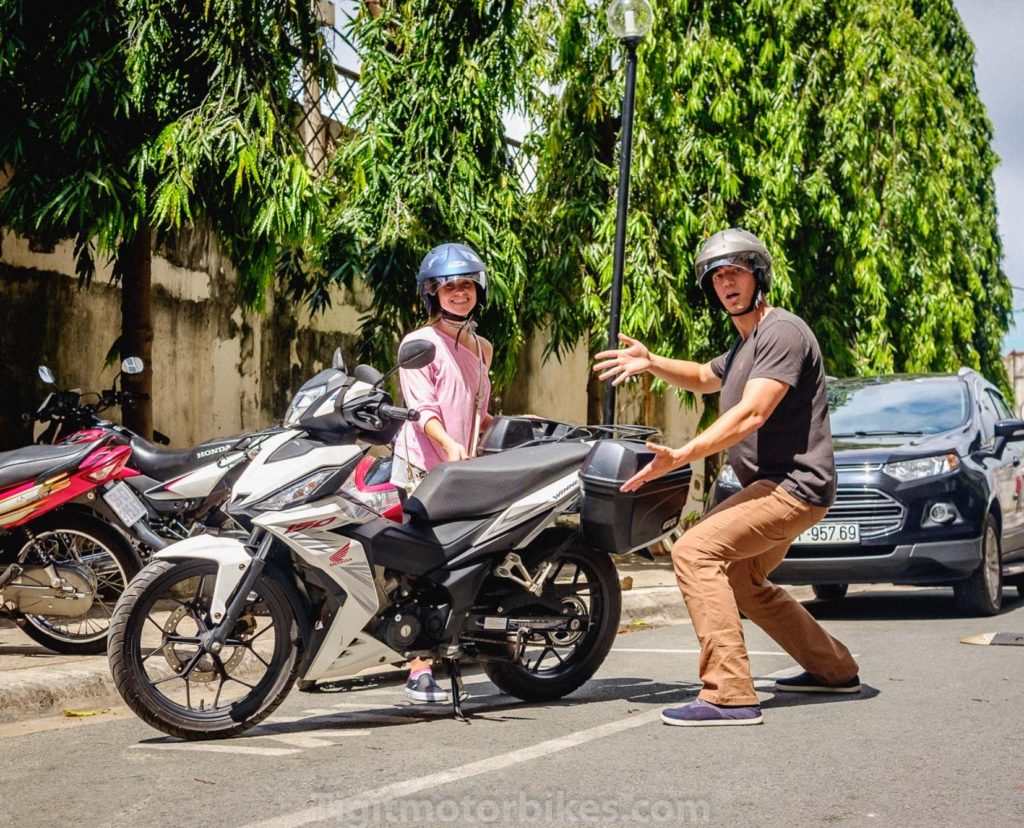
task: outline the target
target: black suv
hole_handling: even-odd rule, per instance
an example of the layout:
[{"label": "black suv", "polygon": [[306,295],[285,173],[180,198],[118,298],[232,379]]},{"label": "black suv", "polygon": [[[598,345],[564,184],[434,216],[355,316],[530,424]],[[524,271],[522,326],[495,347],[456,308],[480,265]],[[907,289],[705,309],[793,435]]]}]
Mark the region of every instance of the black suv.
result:
[{"label": "black suv", "polygon": [[[770,579],[780,584],[812,584],[818,598],[842,599],[849,583],[889,583],[919,585],[953,585],[959,609],[966,614],[991,615],[1001,610],[1003,583],[1014,583],[1024,595],[1024,503],[1021,457],[1024,453],[1024,421],[1015,418],[998,389],[973,370],[963,368],[955,375],[897,375],[829,380],[828,397],[838,477],[836,501],[822,521],[799,536]],[[739,482],[728,464],[718,478],[714,503],[738,490]]]}]

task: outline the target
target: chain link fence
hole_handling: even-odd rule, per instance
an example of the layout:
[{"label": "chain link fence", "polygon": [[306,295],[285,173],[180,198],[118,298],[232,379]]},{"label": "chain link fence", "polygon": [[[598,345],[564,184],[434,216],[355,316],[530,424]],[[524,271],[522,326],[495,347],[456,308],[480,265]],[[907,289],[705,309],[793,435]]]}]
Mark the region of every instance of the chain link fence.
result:
[{"label": "chain link fence", "polygon": [[[358,72],[335,64],[337,81],[335,89],[322,89],[317,81],[298,67],[292,74],[291,92],[300,110],[296,120],[296,128],[305,149],[308,163],[316,176],[324,173],[331,155],[339,143],[352,133],[350,125],[360,87]],[[533,192],[536,186],[536,159],[530,154],[521,141],[506,136],[506,141],[513,167],[524,192]],[[342,37],[336,29],[331,29],[332,34],[338,38]]]}]

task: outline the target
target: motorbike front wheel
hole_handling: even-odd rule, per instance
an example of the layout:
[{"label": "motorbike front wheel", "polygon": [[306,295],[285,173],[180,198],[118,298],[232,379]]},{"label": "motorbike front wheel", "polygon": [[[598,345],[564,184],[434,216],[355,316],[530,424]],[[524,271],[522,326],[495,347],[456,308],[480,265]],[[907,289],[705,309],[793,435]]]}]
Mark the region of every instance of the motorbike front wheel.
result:
[{"label": "motorbike front wheel", "polygon": [[533,607],[520,607],[515,610],[516,618],[527,618],[533,612],[540,616],[550,616],[552,604],[564,611],[587,618],[586,626],[578,631],[536,633],[530,637],[519,661],[506,660],[486,661],[483,666],[488,677],[503,692],[529,702],[553,701],[571,693],[589,680],[606,658],[617,634],[621,611],[621,587],[616,568],[608,555],[577,546],[562,550],[554,557],[533,554],[526,562],[530,570],[552,559],[556,565],[540,597],[544,603]]},{"label": "motorbike front wheel", "polygon": [[212,561],[156,561],[149,563],[130,584],[115,611],[111,625],[109,660],[115,684],[126,704],[145,722],[171,736],[189,740],[232,737],[264,720],[283,701],[295,680],[301,653],[301,644],[296,620],[282,587],[265,573],[260,576],[250,592],[235,627],[220,653],[204,652],[199,639],[214,625],[209,614],[217,567]]}]

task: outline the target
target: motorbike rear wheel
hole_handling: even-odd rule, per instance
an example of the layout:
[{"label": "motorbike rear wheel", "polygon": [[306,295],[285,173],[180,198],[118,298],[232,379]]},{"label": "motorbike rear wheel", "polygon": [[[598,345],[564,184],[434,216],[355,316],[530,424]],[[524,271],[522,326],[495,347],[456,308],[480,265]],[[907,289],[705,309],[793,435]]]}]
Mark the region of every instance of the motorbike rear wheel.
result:
[{"label": "motorbike rear wheel", "polygon": [[296,620],[283,588],[265,573],[260,575],[248,596],[236,627],[219,653],[206,653],[200,645],[200,636],[214,626],[209,614],[217,566],[210,561],[178,561],[156,560],[147,565],[132,583],[117,606],[111,626],[109,658],[115,685],[127,705],[148,724],[174,737],[188,740],[224,738],[239,734],[268,717],[284,699],[295,681],[302,649]]},{"label": "motorbike rear wheel", "polygon": [[[556,568],[546,583],[541,598],[555,600],[563,609],[589,617],[586,628],[576,632],[535,633],[528,642],[521,661],[486,661],[483,666],[488,677],[503,692],[529,702],[543,702],[561,698],[577,689],[590,679],[606,658],[617,634],[621,611],[621,587],[616,568],[609,555],[573,545],[551,557],[551,552],[532,555],[524,561],[532,571],[547,560],[555,560]],[[517,607],[515,618],[529,617],[531,607]],[[538,615],[550,617],[550,609],[538,605],[535,610]]]},{"label": "motorbike rear wheel", "polygon": [[129,582],[142,566],[141,561],[130,545],[115,529],[99,519],[83,514],[75,514],[56,511],[26,525],[35,539],[28,539],[16,554],[20,557],[28,549],[23,566],[39,566],[44,562],[38,550],[42,548],[57,565],[66,564],[87,569],[97,588],[89,611],[77,618],[42,614],[18,614],[17,619],[25,621],[22,630],[36,642],[56,652],[72,655],[102,654],[107,648],[107,637],[115,605]]}]

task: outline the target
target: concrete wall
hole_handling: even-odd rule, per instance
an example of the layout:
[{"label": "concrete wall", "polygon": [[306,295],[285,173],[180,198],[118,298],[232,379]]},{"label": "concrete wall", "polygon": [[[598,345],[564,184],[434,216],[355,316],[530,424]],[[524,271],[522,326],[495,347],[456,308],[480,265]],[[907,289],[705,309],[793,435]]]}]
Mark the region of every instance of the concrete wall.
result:
[{"label": "concrete wall", "polygon": [[[265,313],[243,312],[235,302],[236,270],[221,256],[209,234],[195,234],[153,257],[154,379],[154,425],[172,439],[172,446],[183,447],[211,437],[262,428],[280,419],[295,388],[329,363],[336,346],[351,360],[360,317],[369,306],[368,296],[337,290],[331,309],[314,317],[276,296],[268,297]],[[33,250],[27,241],[6,231],[0,235],[0,350],[4,367],[0,379],[0,449],[29,443],[31,436],[19,415],[37,406],[45,391],[35,369],[41,362],[53,368],[61,387],[108,388],[116,369],[103,367],[104,358],[120,332],[120,287],[109,282],[109,267],[100,268],[90,288],[79,288],[74,272],[73,245],[65,241],[50,251]],[[587,385],[591,372],[586,348],[582,345],[560,360],[543,361],[544,334],[534,336],[521,353],[516,381],[493,404],[492,413],[528,413],[575,422],[587,422]],[[664,441],[677,446],[694,434],[700,410],[687,410],[674,393],[650,396],[636,383],[619,394],[619,422],[648,422],[662,429]],[[704,490],[699,467],[692,497],[699,499]]]}]

